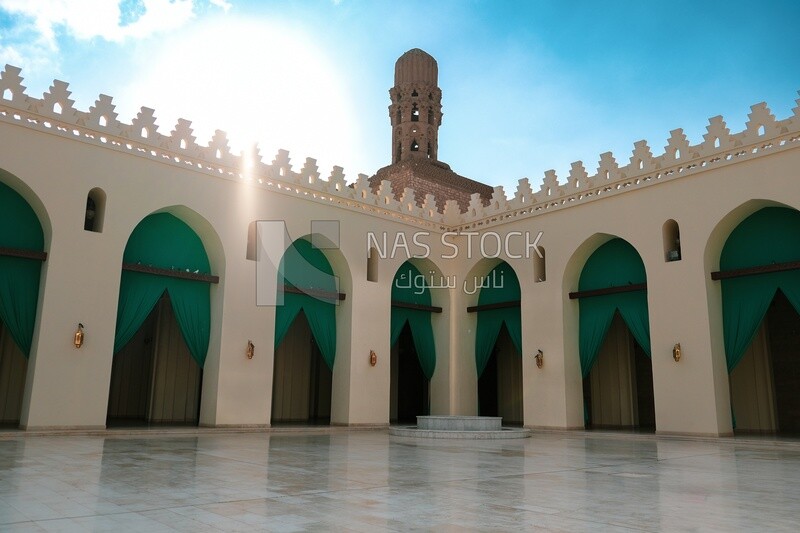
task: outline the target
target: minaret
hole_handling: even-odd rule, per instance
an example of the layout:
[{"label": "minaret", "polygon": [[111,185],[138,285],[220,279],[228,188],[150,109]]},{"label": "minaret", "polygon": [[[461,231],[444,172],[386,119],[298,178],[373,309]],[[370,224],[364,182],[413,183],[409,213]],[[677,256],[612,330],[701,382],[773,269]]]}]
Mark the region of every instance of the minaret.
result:
[{"label": "minaret", "polygon": [[438,65],[434,58],[422,50],[415,48],[403,54],[395,63],[395,84],[389,91],[391,102],[389,111],[392,128],[392,159],[390,164],[378,170],[369,180],[372,189],[377,192],[380,188],[383,180],[389,181],[394,195],[397,199],[404,198],[408,188],[413,190],[416,204],[422,207],[432,195],[436,203],[436,209],[442,213],[448,200],[455,200],[462,211],[466,211],[472,201],[472,195],[478,192],[484,205],[488,205],[494,191],[492,187],[458,174],[438,158],[438,130],[442,122],[441,99],[442,93],[438,85]]},{"label": "minaret", "polygon": [[438,85],[438,65],[434,58],[422,50],[415,48],[402,55],[395,64],[395,86],[389,90],[391,101],[389,108],[390,118],[393,130],[392,137],[392,163],[413,159],[427,159],[435,161],[438,159],[438,129],[442,122],[441,101],[441,91]]}]

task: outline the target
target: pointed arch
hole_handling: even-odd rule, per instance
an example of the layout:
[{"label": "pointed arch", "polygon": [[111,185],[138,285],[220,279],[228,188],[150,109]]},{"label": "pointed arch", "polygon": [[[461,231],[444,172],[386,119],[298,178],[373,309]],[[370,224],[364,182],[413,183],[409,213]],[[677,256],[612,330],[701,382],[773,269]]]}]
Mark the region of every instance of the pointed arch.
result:
[{"label": "pointed arch", "polygon": [[[777,291],[781,290],[795,309],[800,313],[800,273],[797,269],[721,279],[723,318],[723,329],[727,367],[729,373],[737,366],[754,337]],[[800,262],[800,211],[787,207],[772,206],[763,208],[751,214],[737,225],[727,238],[720,254],[719,264],[721,272],[796,262]]]},{"label": "pointed arch", "polygon": [[43,249],[48,251],[52,237],[52,225],[48,211],[38,194],[24,181],[12,173],[0,168],[0,183],[9,187],[27,203],[35,214],[43,233],[44,242]]},{"label": "pointed arch", "polygon": [[283,305],[279,305],[276,310],[274,347],[278,347],[298,314],[302,311],[307,318],[312,334],[329,369],[333,370],[336,353],[336,320],[335,309],[337,300],[329,295],[338,294],[338,284],[332,267],[322,250],[314,247],[308,240],[303,238],[295,240],[284,254],[279,267],[278,278],[279,286],[295,289],[299,291],[285,291]]},{"label": "pointed arch", "polygon": [[[496,342],[503,326],[505,326],[518,353],[522,354],[521,323],[519,302],[521,293],[519,281],[515,271],[508,263],[502,261],[489,272],[482,282],[478,300],[478,312],[475,349],[476,365],[478,376],[482,374],[489,360]],[[497,306],[491,309],[479,309],[485,306]]]},{"label": "pointed arch", "polygon": [[431,293],[425,278],[416,266],[408,260],[398,268],[393,281],[391,298],[393,305],[391,312],[391,322],[390,345],[394,345],[407,323],[410,328],[420,365],[426,378],[431,380],[436,366],[436,354],[433,330],[431,320],[431,311],[426,310],[395,306],[394,303],[401,303],[431,307]]},{"label": "pointed arch", "polygon": [[[184,339],[193,357],[201,368],[204,364],[209,344],[211,315],[210,306],[210,285],[204,282],[134,271],[123,270],[120,291],[114,349],[115,354],[128,342],[139,329],[165,291],[169,293],[173,309]],[[136,227],[128,240],[123,256],[123,264],[145,265],[153,268],[211,275],[211,267],[208,255],[201,239],[195,231],[175,215],[163,211],[146,216]]]},{"label": "pointed arch", "polygon": [[0,168],[0,264],[0,423],[16,424],[20,422],[26,385],[30,386],[28,371],[28,359],[35,350],[35,335],[42,293],[41,287],[47,271],[46,253],[52,234],[49,216],[41,200],[26,183],[16,176]]},{"label": "pointed arch", "polygon": [[[608,331],[615,313],[618,311],[639,345],[649,358],[651,352],[648,308],[646,290],[636,290],[581,298],[579,305],[579,349],[582,374],[584,378],[589,374]],[[613,238],[596,249],[587,260],[581,272],[579,283],[579,291],[584,292],[638,285],[646,283],[646,273],[642,259],[634,247],[622,238]]]},{"label": "pointed arch", "polygon": [[[42,260],[5,254],[0,256],[0,319],[25,357],[30,355],[38,306]],[[10,186],[0,181],[0,247],[10,251],[21,251],[39,253],[44,252],[45,240],[43,226],[33,208],[23,196]]]},{"label": "pointed arch", "polygon": [[215,335],[218,340],[221,308],[219,275],[224,271],[224,255],[220,239],[213,227],[203,216],[186,206],[176,205],[160,209],[142,218],[131,231],[122,258],[122,268],[107,413],[107,425],[137,420],[153,423],[197,424],[200,418],[204,369],[209,355],[218,362],[218,344],[211,350],[212,324],[216,324]]}]

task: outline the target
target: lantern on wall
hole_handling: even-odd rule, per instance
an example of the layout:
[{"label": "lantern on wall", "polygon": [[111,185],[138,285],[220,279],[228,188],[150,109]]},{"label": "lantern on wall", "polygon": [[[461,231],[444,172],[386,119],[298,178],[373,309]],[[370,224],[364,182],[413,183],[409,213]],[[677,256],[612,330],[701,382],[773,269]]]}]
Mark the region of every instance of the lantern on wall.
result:
[{"label": "lantern on wall", "polygon": [[680,361],[682,353],[680,343],[676,343],[673,348],[673,358],[675,362],[676,362]]},{"label": "lantern on wall", "polygon": [[73,343],[76,349],[80,349],[84,341],[84,325],[80,322],[76,331],[74,335]]},{"label": "lantern on wall", "polygon": [[252,359],[254,356],[254,345],[251,340],[248,340],[247,345],[246,351],[246,355],[248,359]]}]

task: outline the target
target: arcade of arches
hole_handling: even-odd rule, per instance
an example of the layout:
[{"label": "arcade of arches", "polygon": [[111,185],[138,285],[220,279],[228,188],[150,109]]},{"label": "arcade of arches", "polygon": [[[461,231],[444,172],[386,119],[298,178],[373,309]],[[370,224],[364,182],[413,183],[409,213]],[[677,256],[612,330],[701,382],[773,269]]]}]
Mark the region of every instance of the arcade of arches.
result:
[{"label": "arcade of arches", "polygon": [[[50,92],[42,100],[26,93],[14,66],[2,71],[0,86],[14,94],[0,104],[0,425],[28,430],[95,429],[159,424],[262,428],[280,424],[370,426],[413,423],[418,414],[497,415],[508,425],[562,429],[612,429],[715,436],[751,433],[793,435],[800,431],[800,201],[798,190],[800,110],[778,121],[764,104],[753,106],[744,129],[736,133],[715,117],[706,136],[696,144],[674,131],[663,153],[637,142],[630,162],[604,154],[596,171],[576,162],[567,178],[549,172],[541,186],[522,179],[515,192],[465,178],[439,159],[442,100],[436,59],[416,48],[398,59],[391,99],[392,142],[385,167],[355,180],[337,166],[326,179],[313,161],[286,152],[249,164],[226,149],[224,135],[201,147],[182,126],[170,134],[141,134],[143,119],[97,121],[98,105],[82,112]],[[261,243],[258,222],[282,223],[289,238]],[[277,292],[281,305],[259,305],[264,287]],[[367,238],[379,234],[391,236],[383,247]],[[496,241],[496,254],[484,249]]]},{"label": "arcade of arches", "polygon": [[[201,275],[212,275],[209,259],[200,236],[183,221],[167,212],[146,216],[132,232],[124,251],[107,414],[109,426],[145,424],[198,424],[204,368],[211,326],[209,280],[172,277],[163,272],[177,270]],[[725,355],[729,374],[732,418],[737,432],[794,434],[800,431],[800,397],[796,394],[800,372],[800,281],[797,270],[773,266],[795,264],[800,256],[800,212],[786,207],[765,207],[747,216],[730,232],[720,253],[720,267]],[[592,251],[580,272],[578,288],[580,368],[583,378],[584,425],[588,428],[657,428],[648,306],[647,277],[642,259],[632,244],[614,237]],[[271,423],[330,423],[338,328],[337,313],[340,296],[335,273],[324,253],[303,238],[288,247],[280,266],[285,302],[276,310]],[[30,205],[11,186],[0,184],[3,222],[0,237],[3,249],[31,252],[0,256],[4,282],[0,288],[0,421],[8,426],[19,423],[38,300],[40,271],[46,258],[41,224]],[[520,317],[520,302],[526,298],[515,270],[502,261],[485,278],[503,280],[499,285],[488,284],[479,291],[474,355],[477,372],[477,414],[503,417],[505,424],[524,424],[523,343],[526,328]],[[395,273],[391,290],[389,422],[412,423],[417,415],[431,413],[432,381],[439,367],[431,316],[442,309],[432,306],[430,287],[409,282],[425,278],[414,264],[406,261]],[[130,269],[130,265],[145,266],[152,271]]]}]

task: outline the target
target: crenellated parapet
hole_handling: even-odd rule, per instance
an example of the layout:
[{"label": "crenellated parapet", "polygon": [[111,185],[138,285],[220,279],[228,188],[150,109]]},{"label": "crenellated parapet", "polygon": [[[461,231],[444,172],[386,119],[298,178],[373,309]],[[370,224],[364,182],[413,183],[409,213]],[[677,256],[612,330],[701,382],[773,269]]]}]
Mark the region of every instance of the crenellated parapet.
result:
[{"label": "crenellated parapet", "polygon": [[701,142],[691,146],[682,129],[672,130],[662,153],[655,157],[646,140],[637,141],[627,164],[621,166],[611,152],[600,154],[595,174],[589,175],[583,162],[574,162],[565,181],[560,181],[554,170],[546,171],[538,191],[534,192],[528,178],[521,178],[514,197],[508,198],[503,191],[496,188],[491,204],[481,209],[471,204],[469,210],[461,216],[462,223],[453,229],[472,229],[506,222],[515,218],[532,216],[639,189],[656,184],[760,157],[781,151],[800,148],[800,98],[791,116],[778,121],[764,102],[752,105],[744,131],[732,133],[721,116],[711,117]]},{"label": "crenellated parapet", "polygon": [[395,197],[387,179],[374,194],[366,175],[360,173],[354,183],[348,184],[342,167],[334,166],[327,179],[323,179],[315,159],[307,158],[301,168],[295,172],[288,150],[279,150],[270,164],[263,161],[258,145],[253,145],[234,155],[225,131],[217,130],[206,146],[198,144],[191,121],[180,118],[168,135],[160,133],[154,109],[142,107],[129,125],[120,121],[112,97],[101,94],[88,111],[76,110],[67,82],[56,80],[40,99],[27,95],[20,68],[7,65],[0,75],[0,121],[36,130],[45,131],[83,142],[157,161],[161,163],[228,180],[243,181],[281,193],[355,210],[366,211],[379,216],[389,216],[414,225],[443,230],[441,215],[433,198],[426,198],[421,208],[416,203],[414,189],[406,189],[401,200]]},{"label": "crenellated parapet", "polygon": [[790,117],[777,121],[765,103],[753,104],[744,130],[732,134],[722,117],[712,117],[701,142],[691,145],[681,128],[672,131],[662,152],[656,157],[646,141],[635,142],[629,161],[622,167],[611,152],[601,153],[594,174],[589,174],[582,161],[572,163],[568,176],[562,181],[553,169],[546,171],[537,191],[526,177],[519,181],[516,190],[510,198],[501,186],[495,187],[487,206],[476,193],[463,212],[455,199],[438,206],[434,196],[429,193],[420,204],[414,189],[406,187],[395,195],[390,180],[384,180],[374,190],[367,175],[359,174],[353,183],[348,184],[343,168],[335,165],[325,179],[314,158],[306,158],[296,171],[288,152],[280,149],[269,164],[264,161],[256,144],[234,155],[225,131],[217,130],[205,146],[198,143],[189,120],[179,119],[168,135],[160,133],[154,109],[142,107],[129,124],[120,121],[111,96],[101,95],[87,111],[75,109],[68,84],[56,79],[41,99],[27,95],[20,68],[7,65],[0,75],[0,121],[133,155],[219,179],[248,182],[252,185],[315,202],[392,218],[412,225],[441,230],[486,227],[573,206],[782,151],[800,147],[800,98]]}]

